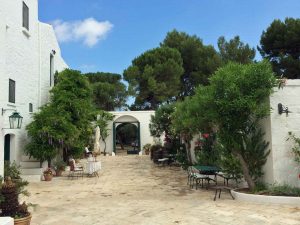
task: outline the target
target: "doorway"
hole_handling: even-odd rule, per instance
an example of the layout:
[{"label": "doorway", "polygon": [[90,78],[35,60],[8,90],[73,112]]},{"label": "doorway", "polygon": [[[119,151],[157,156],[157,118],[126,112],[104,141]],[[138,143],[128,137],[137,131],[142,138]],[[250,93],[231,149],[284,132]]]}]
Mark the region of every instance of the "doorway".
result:
[{"label": "doorway", "polygon": [[140,123],[138,122],[114,122],[113,125],[113,149],[115,153],[115,154],[119,155],[138,154],[141,148],[140,147]]},{"label": "doorway", "polygon": [[11,136],[10,134],[6,134],[4,138],[4,160],[6,161],[10,161],[10,157],[11,141]]}]

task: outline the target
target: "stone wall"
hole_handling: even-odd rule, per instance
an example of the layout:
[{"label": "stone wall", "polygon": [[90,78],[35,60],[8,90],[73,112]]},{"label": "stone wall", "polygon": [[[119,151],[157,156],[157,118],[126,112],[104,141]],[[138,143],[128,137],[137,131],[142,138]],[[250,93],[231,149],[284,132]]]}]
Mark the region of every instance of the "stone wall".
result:
[{"label": "stone wall", "polygon": [[[271,151],[264,169],[265,173],[265,181],[270,184],[276,183],[277,184],[287,184],[300,187],[300,181],[299,177],[300,171],[300,165],[294,161],[294,157],[291,150],[294,144],[291,140],[288,140],[288,132],[294,132],[299,138],[300,136],[300,80],[287,80],[287,84],[281,89],[275,88],[273,93],[269,100],[272,111],[270,117],[263,122],[266,134],[266,140],[269,141]],[[280,115],[278,112],[278,104],[280,103],[287,107],[291,111],[288,116],[284,113]]]}]

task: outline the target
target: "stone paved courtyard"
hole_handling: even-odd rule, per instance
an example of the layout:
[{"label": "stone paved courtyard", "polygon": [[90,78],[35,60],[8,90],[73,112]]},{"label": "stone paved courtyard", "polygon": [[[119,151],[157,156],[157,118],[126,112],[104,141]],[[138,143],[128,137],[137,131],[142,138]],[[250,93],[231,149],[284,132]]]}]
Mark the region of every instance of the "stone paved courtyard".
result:
[{"label": "stone paved courtyard", "polygon": [[33,213],[32,225],[134,225],[167,225],[175,224],[186,225],[219,224],[237,225],[250,224],[272,224],[277,225],[300,224],[300,207],[285,205],[257,204],[234,201],[226,192],[215,203],[212,199],[214,194],[212,190],[190,190],[186,184],[186,173],[178,167],[156,167],[147,156],[117,156],[115,157],[101,157],[102,167],[99,178],[90,178],[86,177],[73,180],[69,180],[64,177],[55,179],[50,182],[31,183],[28,188],[31,193],[28,201],[38,205]]}]

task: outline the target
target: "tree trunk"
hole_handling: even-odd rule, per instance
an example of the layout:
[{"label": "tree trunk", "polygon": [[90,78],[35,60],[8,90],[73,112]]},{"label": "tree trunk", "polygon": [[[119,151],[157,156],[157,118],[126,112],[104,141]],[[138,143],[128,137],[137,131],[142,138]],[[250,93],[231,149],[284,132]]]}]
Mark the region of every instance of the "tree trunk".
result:
[{"label": "tree trunk", "polygon": [[48,168],[52,167],[51,166],[51,159],[46,160],[48,161]]},{"label": "tree trunk", "polygon": [[248,164],[246,162],[243,157],[239,152],[235,151],[233,152],[235,156],[236,156],[239,161],[241,165],[244,177],[248,185],[250,190],[252,191],[254,190],[256,186],[255,183],[250,175],[249,170]]},{"label": "tree trunk", "polygon": [[106,142],[107,141],[103,140],[104,144],[104,156],[106,156]]},{"label": "tree trunk", "polygon": [[186,150],[187,157],[189,165],[193,164],[192,163],[191,151],[189,150],[191,150],[190,137],[189,139],[187,135],[183,135],[185,136],[183,138]]}]

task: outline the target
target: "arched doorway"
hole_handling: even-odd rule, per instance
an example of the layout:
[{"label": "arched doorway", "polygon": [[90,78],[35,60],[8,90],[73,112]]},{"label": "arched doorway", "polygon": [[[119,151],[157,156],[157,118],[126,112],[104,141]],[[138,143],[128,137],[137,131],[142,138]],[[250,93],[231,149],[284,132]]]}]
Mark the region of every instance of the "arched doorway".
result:
[{"label": "arched doorway", "polygon": [[11,142],[11,136],[10,134],[6,134],[4,137],[4,160],[6,161],[10,161],[10,157],[12,156],[10,156]]},{"label": "arched doorway", "polygon": [[118,118],[113,122],[113,149],[114,153],[118,154],[118,153],[117,149],[123,149],[123,153],[133,154],[139,154],[137,153],[141,150],[140,129],[140,122],[135,118],[131,116],[122,116]]}]

